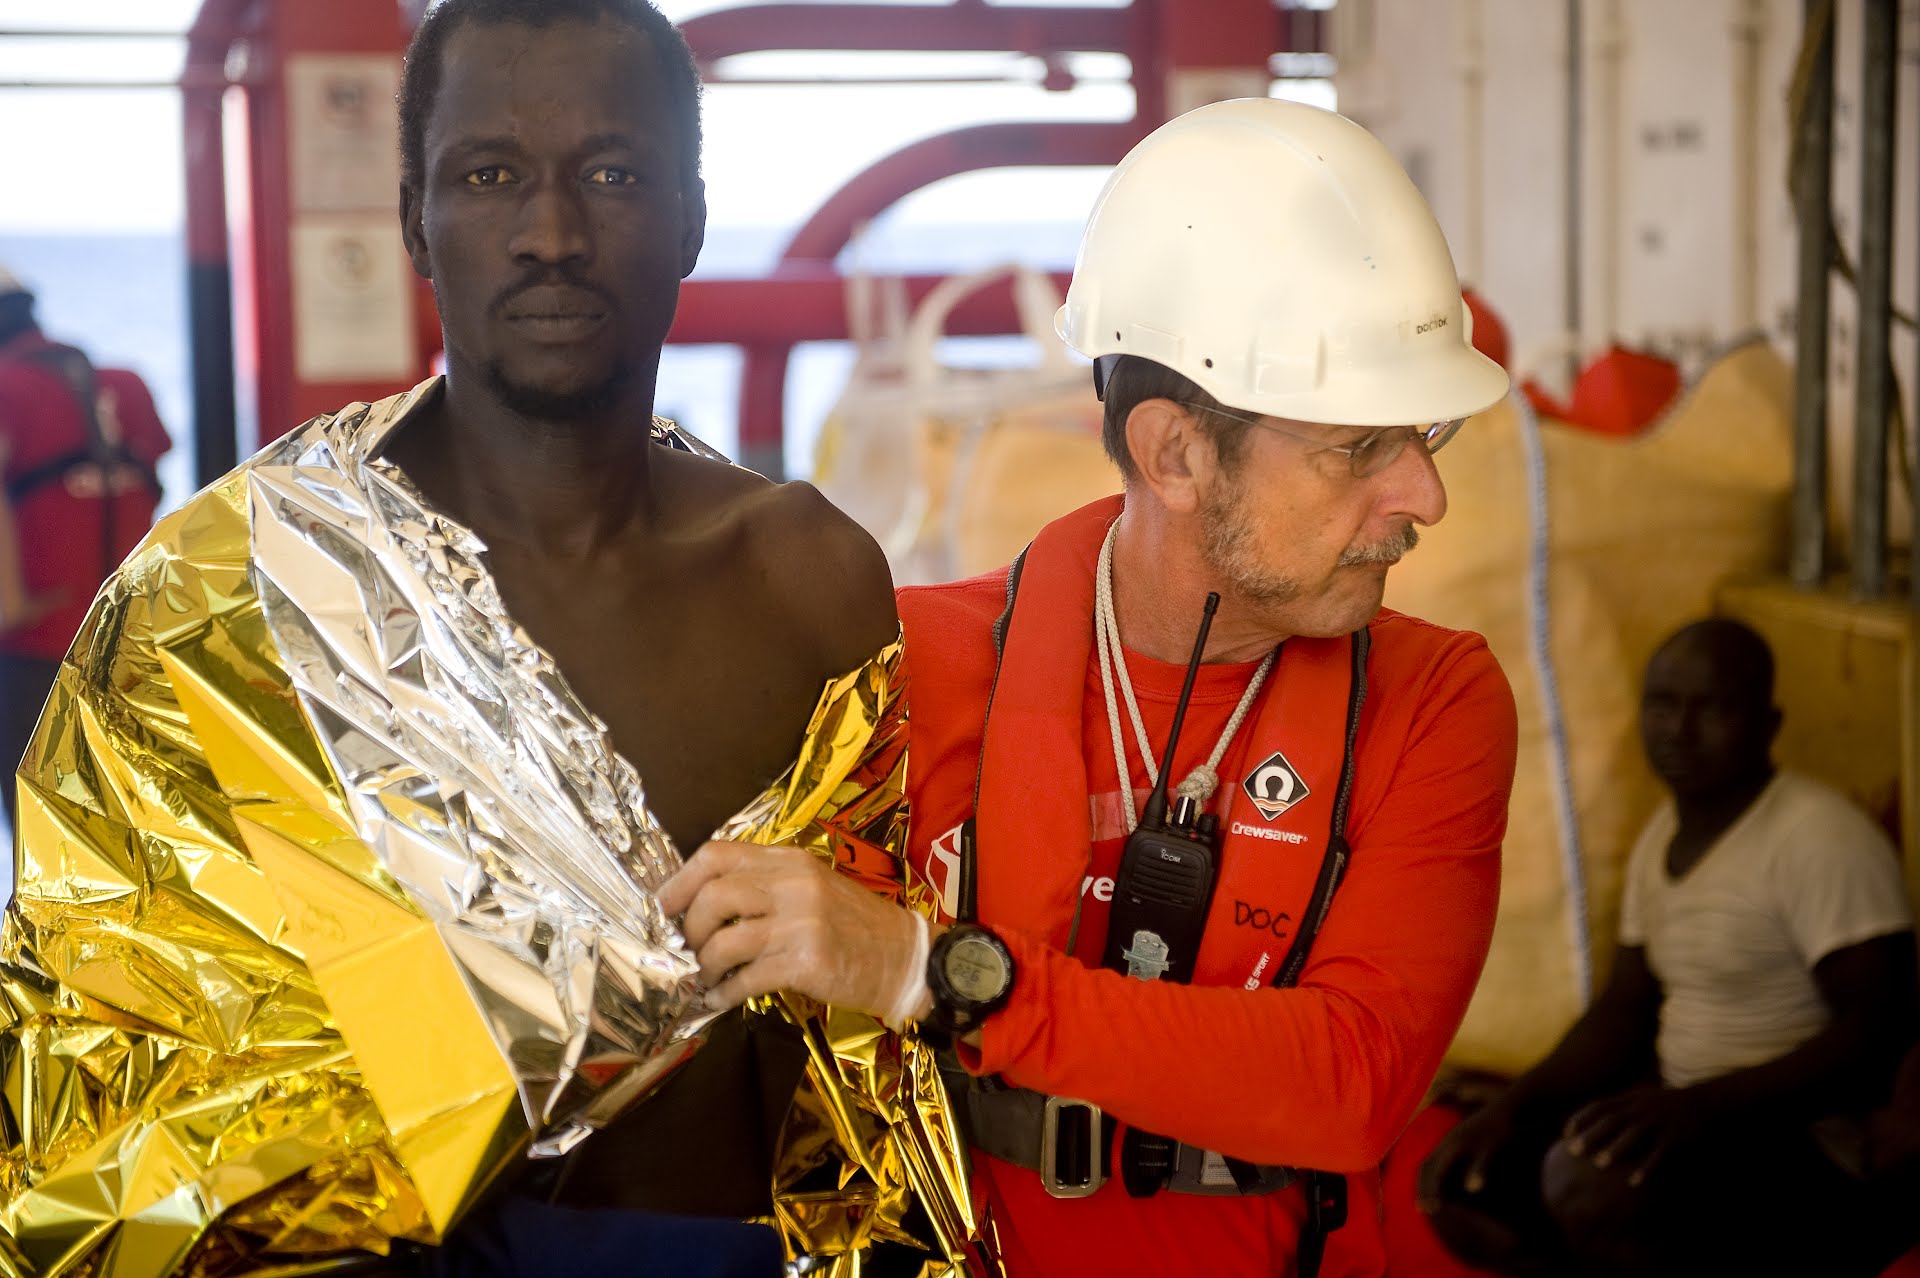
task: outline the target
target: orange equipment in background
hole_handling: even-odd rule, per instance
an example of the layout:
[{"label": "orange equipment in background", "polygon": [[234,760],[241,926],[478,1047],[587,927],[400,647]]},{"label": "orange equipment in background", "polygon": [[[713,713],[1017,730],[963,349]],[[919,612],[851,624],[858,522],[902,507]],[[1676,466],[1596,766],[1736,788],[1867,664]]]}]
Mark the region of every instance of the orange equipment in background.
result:
[{"label": "orange equipment in background", "polygon": [[1611,438],[1637,435],[1661,417],[1682,391],[1683,379],[1679,366],[1661,357],[1615,345],[1596,357],[1576,379],[1569,402],[1562,403],[1536,381],[1526,380],[1521,387],[1538,413]]}]

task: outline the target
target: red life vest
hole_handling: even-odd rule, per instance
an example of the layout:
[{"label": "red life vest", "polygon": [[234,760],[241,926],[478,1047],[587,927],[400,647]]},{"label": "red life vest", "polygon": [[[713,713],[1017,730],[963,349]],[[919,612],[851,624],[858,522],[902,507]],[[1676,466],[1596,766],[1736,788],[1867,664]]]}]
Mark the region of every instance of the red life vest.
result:
[{"label": "red life vest", "polygon": [[171,445],[146,388],[135,374],[121,370],[96,370],[81,352],[29,331],[0,348],[0,441],[5,467],[0,472],[21,538],[25,584],[30,595],[58,599],[54,609],[30,624],[0,633],[0,653],[54,660],[64,656],[100,584],[149,531],[162,493],[153,467]]},{"label": "red life vest", "polygon": [[[1158,989],[1103,970],[1066,981],[1061,959],[1095,842],[1086,734],[1095,560],[1107,529],[1122,509],[1117,497],[1085,508],[1044,529],[1027,556],[996,685],[991,627],[1006,606],[1006,574],[899,593],[912,679],[910,790],[915,822],[909,858],[949,908],[958,902],[957,828],[974,812],[977,764],[978,918],[1006,937],[1021,967],[1011,1007],[990,1020],[980,1065],[1032,1089],[1102,1101],[1109,1112],[1176,1139],[1252,1161],[1352,1172],[1351,1224],[1333,1235],[1324,1275],[1379,1273],[1378,1152],[1413,1111],[1458,1023],[1488,941],[1513,742],[1511,697],[1480,640],[1383,612],[1371,627],[1395,649],[1375,679],[1360,748],[1353,818],[1357,832],[1379,808],[1421,696],[1470,689],[1476,706],[1460,727],[1485,734],[1484,761],[1468,763],[1484,795],[1458,831],[1442,816],[1437,837],[1468,843],[1447,871],[1453,919],[1439,929],[1460,970],[1403,981],[1352,968],[1369,928],[1400,928],[1398,918],[1358,919],[1338,898],[1329,917],[1332,944],[1316,948],[1303,991],[1267,991],[1320,874],[1344,750],[1351,649],[1347,639],[1289,639],[1253,712],[1220,766],[1221,868],[1192,988]],[[1262,1272],[1264,1262],[1290,1266],[1306,1205],[1299,1189],[1257,1197],[1158,1196],[1135,1201],[1115,1182],[1088,1199],[1049,1199],[1035,1173],[982,1156],[975,1159],[1016,1274],[1128,1269],[1159,1274]],[[1266,1118],[1204,1084],[1187,1097],[1124,1082],[1129,1051],[1179,1055],[1179,1045],[1141,1042],[1137,1033],[1198,1015],[1253,1052],[1330,1064],[1351,1051],[1398,1058],[1363,1102],[1372,1113],[1341,1113],[1311,1101],[1337,1087],[1324,1078],[1273,1096],[1287,1135],[1248,1137]],[[1432,980],[1445,990],[1370,1041],[1300,1042],[1300,1032],[1328,1032],[1315,1003],[1352,973],[1356,999],[1378,978],[1392,988]],[[1395,852],[1363,890],[1359,912],[1385,891],[1421,897],[1434,889]],[[1175,776],[1211,749],[1213,733],[1189,722]],[[1073,953],[1095,963],[1101,944],[1090,913]],[[1294,1061],[1246,1059],[1242,1079]],[[1432,910],[1431,900],[1394,904],[1394,910]],[[1248,1028],[1261,1015],[1299,1023]],[[1381,693],[1407,700],[1374,710]]]}]

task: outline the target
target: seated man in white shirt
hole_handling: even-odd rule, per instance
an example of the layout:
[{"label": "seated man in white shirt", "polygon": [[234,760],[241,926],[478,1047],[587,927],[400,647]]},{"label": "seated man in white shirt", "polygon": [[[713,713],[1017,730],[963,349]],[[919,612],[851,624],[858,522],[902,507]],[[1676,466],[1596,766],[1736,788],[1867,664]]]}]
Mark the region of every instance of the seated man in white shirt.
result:
[{"label": "seated man in white shirt", "polygon": [[1421,1200],[1444,1241],[1467,1260],[1512,1274],[1878,1273],[1902,1248],[1902,1225],[1885,1195],[1868,1192],[1857,1163],[1865,1114],[1886,1099],[1895,1067],[1916,1032],[1915,945],[1897,854],[1885,834],[1837,791],[1769,761],[1780,716],[1772,701],[1773,659],[1763,639],[1739,622],[1713,618],[1681,629],[1652,658],[1643,687],[1641,733],[1651,765],[1673,794],[1644,829],[1627,866],[1618,949],[1607,987],[1547,1058],[1451,1133],[1422,1170]]}]

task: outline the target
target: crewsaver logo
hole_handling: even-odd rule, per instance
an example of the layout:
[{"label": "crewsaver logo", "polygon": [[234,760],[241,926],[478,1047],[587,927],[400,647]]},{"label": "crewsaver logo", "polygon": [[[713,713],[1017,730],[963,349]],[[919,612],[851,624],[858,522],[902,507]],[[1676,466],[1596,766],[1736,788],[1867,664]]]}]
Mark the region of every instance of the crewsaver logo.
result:
[{"label": "crewsaver logo", "polygon": [[927,868],[929,881],[940,901],[941,908],[947,918],[957,918],[960,910],[961,871],[962,861],[961,837],[964,827],[964,822],[932,840]]},{"label": "crewsaver logo", "polygon": [[1297,771],[1281,752],[1276,751],[1255,768],[1243,782],[1243,789],[1266,821],[1272,822],[1309,794],[1309,789]]}]

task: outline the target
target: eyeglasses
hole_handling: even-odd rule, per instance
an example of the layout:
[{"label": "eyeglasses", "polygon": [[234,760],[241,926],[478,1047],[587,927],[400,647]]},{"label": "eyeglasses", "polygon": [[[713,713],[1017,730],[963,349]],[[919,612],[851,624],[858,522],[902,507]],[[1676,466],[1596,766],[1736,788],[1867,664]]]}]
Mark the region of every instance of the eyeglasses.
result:
[{"label": "eyeglasses", "polygon": [[1346,455],[1354,477],[1363,478],[1377,474],[1391,464],[1409,443],[1417,439],[1423,443],[1429,455],[1437,452],[1457,434],[1465,419],[1454,419],[1429,425],[1379,428],[1359,443],[1348,445],[1334,445],[1284,427],[1267,418],[1250,416],[1221,408],[1180,401],[1185,407],[1201,413],[1211,413],[1278,433],[1316,446],[1321,450]]}]

